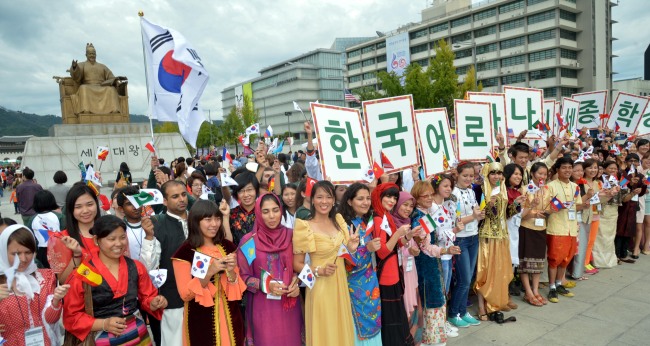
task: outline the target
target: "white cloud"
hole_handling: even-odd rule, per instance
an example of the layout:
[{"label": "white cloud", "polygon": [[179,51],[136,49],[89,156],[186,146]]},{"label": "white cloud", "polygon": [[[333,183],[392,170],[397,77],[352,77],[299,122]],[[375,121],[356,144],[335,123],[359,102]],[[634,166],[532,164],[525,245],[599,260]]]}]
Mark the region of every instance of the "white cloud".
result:
[{"label": "white cloud", "polygon": [[[328,48],[336,37],[374,36],[376,31],[390,31],[407,22],[418,22],[426,1],[401,0],[387,1],[361,0],[354,1],[336,0],[221,1],[121,0],[107,2],[66,0],[33,2],[3,1],[0,5],[0,82],[0,105],[13,109],[40,114],[60,114],[58,87],[50,77],[67,75],[66,70],[73,59],[84,60],[85,44],[90,41],[96,46],[99,61],[110,67],[115,75],[123,75],[129,78],[130,109],[132,113],[144,114],[146,109],[146,83],[143,70],[141,38],[138,14],[141,9],[150,21],[173,28],[180,32],[196,47],[211,77],[201,102],[204,109],[211,109],[213,114],[221,114],[221,90],[226,87],[257,76],[260,69],[280,61],[317,48]],[[614,35],[620,39],[614,42],[614,52],[622,57],[615,59],[614,68],[620,73],[617,77],[642,75],[642,55],[645,48],[643,22],[648,20],[648,11],[637,1],[626,0],[614,9],[614,18],[620,22],[614,26]]]}]

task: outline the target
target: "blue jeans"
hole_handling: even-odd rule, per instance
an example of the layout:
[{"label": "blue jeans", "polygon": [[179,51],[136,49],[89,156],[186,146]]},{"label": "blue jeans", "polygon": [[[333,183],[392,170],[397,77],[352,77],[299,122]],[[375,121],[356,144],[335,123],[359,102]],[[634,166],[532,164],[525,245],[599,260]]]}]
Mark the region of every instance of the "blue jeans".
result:
[{"label": "blue jeans", "polygon": [[442,272],[443,277],[443,281],[445,292],[446,295],[449,291],[451,281],[452,273],[452,260],[450,259],[448,260],[441,260],[443,273]]},{"label": "blue jeans", "polygon": [[457,280],[454,291],[452,293],[451,299],[448,310],[448,316],[455,317],[458,315],[463,316],[467,313],[467,301],[471,283],[477,261],[478,250],[479,244],[478,239],[478,235],[473,235],[475,236],[456,238],[455,245],[460,247],[461,254],[456,256],[456,274]]}]

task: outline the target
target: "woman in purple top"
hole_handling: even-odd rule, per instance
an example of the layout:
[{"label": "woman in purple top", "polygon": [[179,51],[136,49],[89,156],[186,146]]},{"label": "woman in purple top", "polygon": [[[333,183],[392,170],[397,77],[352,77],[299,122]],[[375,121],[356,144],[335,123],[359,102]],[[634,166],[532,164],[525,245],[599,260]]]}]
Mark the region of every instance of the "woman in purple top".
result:
[{"label": "woman in purple top", "polygon": [[[283,226],[281,222],[283,212],[280,201],[275,195],[268,193],[259,197],[256,202],[255,209],[256,218],[252,231],[244,236],[241,241],[237,253],[240,275],[247,285],[246,326],[246,345],[276,345],[280,340],[283,345],[292,346],[302,346],[301,335],[303,324],[299,295],[298,279],[293,270],[293,261],[292,230]],[[268,288],[269,294],[262,292],[260,278],[262,269],[270,273],[273,279]]]}]

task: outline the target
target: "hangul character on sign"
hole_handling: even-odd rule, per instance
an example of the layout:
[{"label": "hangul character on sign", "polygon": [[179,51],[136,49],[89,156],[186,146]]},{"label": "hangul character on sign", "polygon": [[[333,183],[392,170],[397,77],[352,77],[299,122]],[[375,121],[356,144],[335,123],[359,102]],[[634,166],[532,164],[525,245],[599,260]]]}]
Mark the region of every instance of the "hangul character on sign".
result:
[{"label": "hangul character on sign", "polygon": [[[483,119],[481,117],[473,116],[467,116],[465,119],[466,133],[466,137],[472,138],[472,140],[463,142],[464,146],[471,147],[487,147],[486,135],[484,131]],[[479,141],[479,137],[483,139],[483,141]]]},{"label": "hangul character on sign", "polygon": [[399,146],[401,151],[401,156],[406,156],[406,144],[404,139],[397,139],[397,134],[402,133],[408,133],[408,127],[402,124],[402,116],[401,112],[391,112],[389,113],[380,114],[378,118],[381,121],[389,119],[395,118],[397,125],[394,127],[389,127],[389,129],[376,132],[376,136],[379,138],[388,136],[391,139],[382,143],[382,149],[391,148],[389,147]]},{"label": "hangul character on sign", "polygon": [[599,113],[599,109],[596,104],[596,100],[586,100],[580,102],[579,117],[578,121],[580,125],[597,124],[596,119],[596,115],[597,117]]},{"label": "hangul character on sign", "polygon": [[631,122],[635,115],[641,113],[637,109],[639,104],[637,103],[633,105],[630,101],[624,101],[620,106],[617,116],[617,120],[625,123],[628,128]]},{"label": "hangul character on sign", "polygon": [[446,141],[444,135],[443,125],[442,121],[438,121],[438,123],[427,126],[426,133],[426,141],[429,149],[434,153],[439,153],[441,148],[444,150],[444,154],[446,157],[450,157],[449,153],[449,149]]},{"label": "hangul character on sign", "polygon": [[139,151],[140,149],[138,145],[129,145],[129,152],[131,152],[134,156],[138,156],[139,155]]},{"label": "hangul character on sign", "polygon": [[[335,134],[330,137],[330,146],[338,153],[343,153],[347,151],[349,146],[353,159],[358,157],[356,146],[359,144],[359,139],[353,137],[352,132],[351,123],[346,121],[343,129],[339,120],[328,120],[328,126],[324,127],[325,132]],[[336,155],[337,161],[337,167],[340,169],[361,169],[361,163],[344,163],[341,155]],[[346,139],[343,135],[347,135],[347,142]]]}]

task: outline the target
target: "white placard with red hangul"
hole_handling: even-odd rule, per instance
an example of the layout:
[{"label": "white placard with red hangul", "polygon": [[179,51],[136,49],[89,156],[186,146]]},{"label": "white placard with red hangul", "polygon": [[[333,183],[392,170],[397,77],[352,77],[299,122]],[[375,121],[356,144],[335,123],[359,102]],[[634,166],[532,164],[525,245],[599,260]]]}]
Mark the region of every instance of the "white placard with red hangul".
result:
[{"label": "white placard with red hangul", "polygon": [[413,109],[412,95],[401,96],[367,101],[362,102],[368,135],[370,155],[377,162],[381,162],[380,151],[384,154],[392,164],[394,168],[384,168],[386,173],[397,172],[418,165],[419,161],[415,132],[415,113]]},{"label": "white placard with red hangul", "polygon": [[424,171],[426,178],[433,174],[445,171],[449,169],[444,167],[444,160],[443,156],[446,156],[448,164],[449,165],[456,160],[456,155],[451,135],[447,112],[446,108],[434,108],[436,109],[417,110],[415,115],[416,119],[416,127],[418,135],[418,140],[422,155]]},{"label": "white placard with red hangul", "polygon": [[317,135],[321,169],[324,179],[330,179],[333,184],[348,184],[361,181],[371,163],[359,112],[355,109],[332,106],[318,103],[311,103],[311,110],[313,117],[315,130]]},{"label": "white placard with red hangul", "polygon": [[[543,90],[540,89],[503,86],[506,102],[506,114],[508,126],[513,130],[515,136],[525,130],[531,130],[535,129],[538,122],[542,120],[543,112]],[[541,137],[527,134],[524,138],[535,139],[539,139]]]},{"label": "white placard with red hangul", "polygon": [[467,92],[468,98],[470,101],[487,102],[491,104],[492,110],[492,125],[495,136],[500,132],[507,140],[508,127],[506,113],[506,101],[504,93],[469,92]]},{"label": "white placard with red hangul", "polygon": [[486,161],[486,154],[491,153],[495,141],[493,132],[491,110],[492,108],[491,103],[461,100],[454,100],[455,104],[454,109],[457,135],[456,139],[458,158],[459,161],[465,160],[472,161]]},{"label": "white placard with red hangul", "polygon": [[602,122],[599,115],[606,113],[607,97],[608,92],[605,90],[597,91],[574,94],[570,97],[580,102],[580,107],[578,115],[577,124],[578,128],[586,127],[589,129],[595,129],[601,126]]},{"label": "white placard with red hangul", "polygon": [[649,98],[628,93],[620,92],[612,106],[606,127],[612,129],[616,129],[616,123],[621,127],[617,132],[630,133],[634,133],[650,101]]}]

